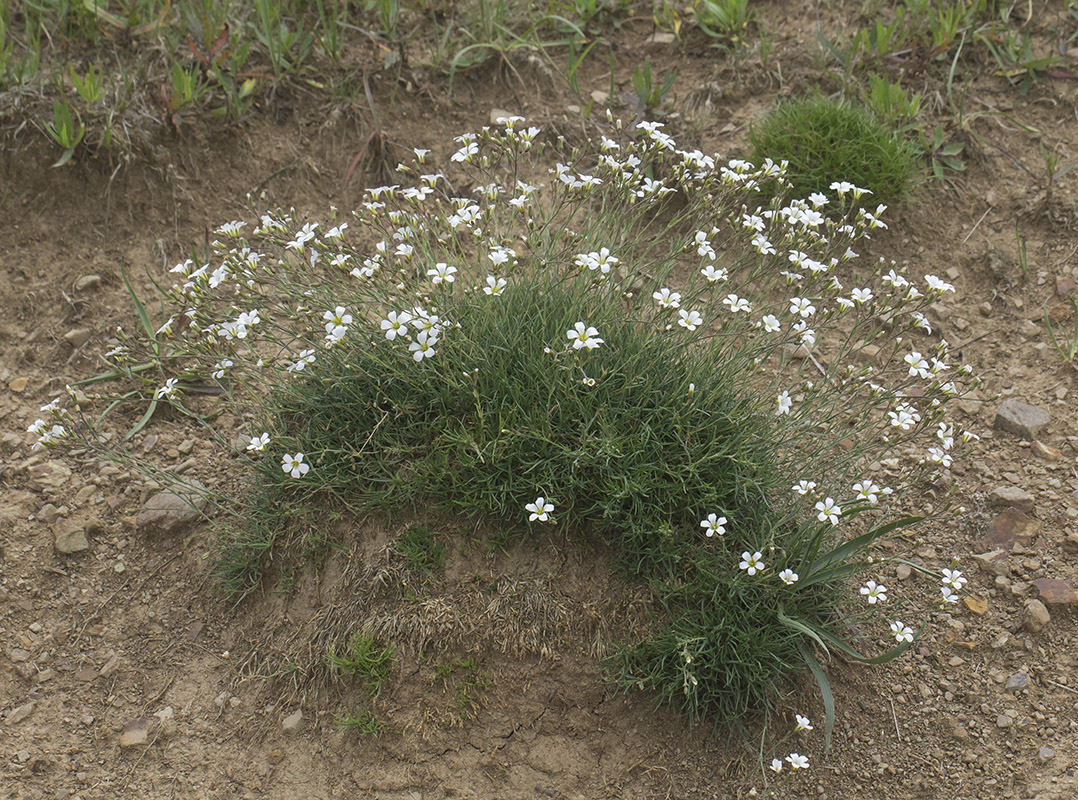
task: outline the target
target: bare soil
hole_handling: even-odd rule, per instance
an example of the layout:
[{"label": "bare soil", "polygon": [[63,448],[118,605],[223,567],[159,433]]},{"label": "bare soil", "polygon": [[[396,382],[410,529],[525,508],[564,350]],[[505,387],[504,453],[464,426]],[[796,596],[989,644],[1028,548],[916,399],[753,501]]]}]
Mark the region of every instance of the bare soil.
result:
[{"label": "bare soil", "polygon": [[[321,568],[273,578],[261,593],[234,607],[211,576],[214,538],[202,525],[165,537],[146,537],[132,523],[154,485],[125,466],[31,452],[26,427],[66,384],[93,374],[117,325],[131,325],[134,315],[120,277],[125,269],[144,292],[219,223],[248,216],[247,194],[262,208],[293,206],[315,216],[356,203],[367,180],[361,169],[346,188],[343,175],[371,132],[368,114],[301,88],[264,101],[240,126],[186,120],[177,132],[163,123],[148,146],[120,165],[84,154],[62,169],[49,168],[57,155],[39,135],[6,127],[0,157],[0,364],[2,448],[0,467],[0,796],[12,798],[450,798],[743,798],[769,781],[748,746],[696,728],[639,693],[619,694],[602,679],[601,659],[611,642],[647,620],[640,597],[607,569],[604,554],[554,539],[500,553],[434,524],[449,545],[445,568],[416,582],[412,601],[376,589],[372,576],[400,569],[384,545],[411,520],[370,520],[349,530]],[[977,601],[937,615],[914,651],[884,668],[831,664],[839,714],[831,748],[823,752],[822,708],[811,680],[792,688],[787,707],[814,719],[816,732],[778,738],[813,759],[811,769],[771,785],[786,797],[989,798],[1069,799],[1078,796],[1078,636],[1074,605],[1047,605],[1052,620],[1039,633],[1023,626],[1023,608],[1039,593],[1032,580],[1055,577],[1078,587],[1078,553],[1066,540],[1078,532],[1078,414],[1076,372],[1052,347],[1042,318],[1078,280],[1074,182],[1068,175],[1046,195],[1038,141],[1070,163],[1078,156],[1078,86],[1074,80],[1044,80],[1023,97],[999,75],[972,76],[968,105],[1002,111],[1040,133],[1033,134],[996,115],[974,121],[967,172],[948,185],[929,182],[890,216],[866,256],[883,256],[950,279],[959,291],[932,322],[985,381],[980,402],[965,402],[963,424],[983,437],[971,459],[951,471],[971,513],[959,523],[912,531],[898,547],[936,570],[958,558]],[[696,37],[683,44],[648,44],[649,28],[629,24],[618,33],[619,89],[630,90],[632,68],[648,55],[656,69],[681,68],[667,123],[682,145],[730,155],[744,144],[746,125],[776,99],[814,86],[815,12],[770,3],[767,15],[776,38],[768,70],[752,58],[733,65]],[[537,61],[521,58],[508,86],[490,71],[457,79],[455,97],[447,97],[440,79],[414,72],[389,104],[388,86],[375,84],[389,141],[446,153],[450,136],[488,124],[491,109],[504,108],[569,139],[596,133],[604,123],[582,118],[578,100]],[[356,682],[309,679],[280,671],[285,658],[316,655],[317,633],[350,622],[376,632],[395,631],[401,646],[390,680],[373,700]],[[200,430],[166,417],[135,439],[136,450],[209,483],[235,472]],[[1000,576],[978,569],[973,557],[998,513],[990,493],[1009,484],[1032,494],[1037,533],[1014,547]],[[1047,409],[1053,419],[1039,440],[1059,455],[1046,461],[1032,444],[992,428],[995,410],[1007,396]],[[66,518],[91,523],[90,549],[66,557],[54,549],[52,526]],[[385,727],[377,736],[339,727],[334,718],[365,708]],[[897,596],[916,597],[931,585],[887,567],[881,577]],[[581,76],[582,94],[608,88],[609,76],[596,66]],[[121,738],[142,718],[148,725],[146,743],[122,748]],[[1028,243],[1028,275],[1019,270],[1015,224]],[[298,710],[303,719],[290,731],[281,724]]]}]

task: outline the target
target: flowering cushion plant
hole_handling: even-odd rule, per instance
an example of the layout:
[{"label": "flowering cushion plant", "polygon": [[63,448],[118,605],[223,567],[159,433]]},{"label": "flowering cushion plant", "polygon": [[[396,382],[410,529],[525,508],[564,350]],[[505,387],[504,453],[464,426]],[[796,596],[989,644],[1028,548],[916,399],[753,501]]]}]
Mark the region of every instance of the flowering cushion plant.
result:
[{"label": "flowering cushion plant", "polygon": [[[291,212],[262,212],[249,229],[238,221],[219,227],[211,261],[179,263],[163,300],[184,323],[125,337],[106,357],[136,387],[131,394],[184,410],[199,399],[185,388],[210,384],[249,421],[244,455],[257,477],[259,507],[286,509],[298,499],[334,495],[356,508],[395,508],[428,501],[468,516],[492,516],[532,531],[542,524],[572,526],[609,540],[624,572],[651,585],[665,630],[621,647],[610,668],[621,685],[648,688],[696,718],[731,725],[771,708],[783,680],[808,666],[829,693],[816,655],[822,647],[864,658],[846,643],[848,608],[860,595],[850,585],[875,541],[914,519],[895,514],[904,489],[947,468],[964,435],[946,417],[947,407],[972,382],[932,333],[923,310],[954,286],[857,255],[872,231],[883,228],[885,207],[863,208],[869,192],[840,180],[806,200],[785,197],[784,165],[765,160],[758,165],[680,149],[658,122],[626,130],[614,121],[597,147],[545,156],[539,132],[515,118],[459,139],[447,165],[469,173],[465,182],[431,170],[427,151],[399,169],[400,183],[372,188],[346,224],[334,215],[328,230]],[[241,530],[222,537],[221,570],[229,587],[240,592],[256,586],[262,565],[286,539],[270,532],[255,541]],[[55,405],[31,428],[45,447],[76,439],[101,445],[100,428],[82,410]],[[881,624],[881,660],[910,646],[913,628]],[[870,580],[861,592],[873,607],[886,605],[885,588]],[[885,475],[879,462],[886,452],[903,463],[899,474]],[[964,581],[952,573],[941,602],[953,602]],[[791,769],[807,768],[807,757],[790,754]],[[458,197],[452,186],[476,185],[473,195]]]}]

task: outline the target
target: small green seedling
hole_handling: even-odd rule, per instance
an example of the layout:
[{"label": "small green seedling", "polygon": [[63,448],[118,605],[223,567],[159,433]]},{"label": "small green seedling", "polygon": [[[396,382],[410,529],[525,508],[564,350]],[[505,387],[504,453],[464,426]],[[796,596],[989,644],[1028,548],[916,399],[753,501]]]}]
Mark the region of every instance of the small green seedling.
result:
[{"label": "small green seedling", "polygon": [[85,134],[85,128],[76,110],[72,118],[72,110],[64,100],[56,99],[53,103],[53,122],[46,125],[46,130],[55,143],[64,148],[64,152],[61,156],[52,166],[57,167],[63,166],[71,160],[77,147],[81,142]]},{"label": "small green seedling", "polygon": [[374,638],[357,632],[351,636],[343,652],[339,656],[332,648],[326,652],[325,661],[329,666],[350,675],[357,675],[366,681],[369,694],[374,697],[380,693],[384,681],[388,678],[391,669],[394,652],[391,648],[378,648]]}]

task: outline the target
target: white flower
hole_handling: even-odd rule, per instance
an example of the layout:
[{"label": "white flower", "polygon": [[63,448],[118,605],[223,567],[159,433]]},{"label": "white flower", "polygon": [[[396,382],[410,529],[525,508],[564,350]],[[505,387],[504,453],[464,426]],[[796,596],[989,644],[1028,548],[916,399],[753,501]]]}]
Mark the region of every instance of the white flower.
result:
[{"label": "white flower", "polygon": [[662,308],[678,308],[680,305],[681,294],[678,292],[673,292],[668,288],[665,287],[653,293],[653,297]]},{"label": "white flower", "polygon": [[506,279],[502,278],[497,278],[492,275],[488,275],[486,279],[486,285],[483,289],[484,293],[490,296],[500,296],[507,285]]},{"label": "white flower", "polygon": [[799,714],[795,714],[796,724],[795,732],[810,731],[814,729],[809,718],[806,717]]},{"label": "white flower", "polygon": [[879,488],[874,482],[866,479],[853,485],[853,491],[857,493],[856,499],[860,500],[864,500],[874,505],[878,499]]},{"label": "white flower", "polygon": [[618,259],[610,254],[610,250],[603,246],[598,252],[594,252],[579,254],[574,258],[574,263],[579,266],[593,271],[597,269],[604,274],[608,274],[613,266],[620,263]]},{"label": "white flower", "polygon": [[158,388],[154,396],[159,399],[164,398],[172,398],[178,390],[178,379],[174,378],[169,378],[162,387]]},{"label": "white flower", "polygon": [[353,319],[344,306],[338,306],[332,311],[328,310],[324,312],[323,319],[326,320],[325,327],[327,334],[333,334],[335,329],[352,324]]},{"label": "white flower", "polygon": [[271,441],[268,432],[264,432],[259,436],[251,437],[250,441],[246,449],[252,452],[263,452]]},{"label": "white flower", "polygon": [[809,195],[809,200],[815,208],[819,208],[827,204],[830,200],[824,195],[818,192],[814,192]]},{"label": "white flower", "polygon": [[777,404],[776,415],[782,415],[789,414],[793,401],[787,390],[783,390],[776,398],[776,406]]},{"label": "white flower", "polygon": [[302,371],[310,364],[316,362],[316,355],[314,349],[308,349],[301,351],[296,361],[286,369],[290,372],[298,372]]},{"label": "white flower", "polygon": [[902,276],[896,273],[893,267],[887,274],[882,277],[883,282],[892,286],[897,289],[908,286],[909,282]]},{"label": "white flower", "polygon": [[213,369],[212,376],[214,379],[221,380],[226,375],[227,369],[233,367],[234,363],[231,359],[225,358],[215,364]]},{"label": "white flower", "polygon": [[220,226],[213,232],[223,234],[230,237],[239,237],[241,230],[247,223],[243,221],[231,221]]},{"label": "white flower", "polygon": [[912,642],[914,638],[913,630],[909,627],[904,625],[899,619],[890,624],[890,630],[894,633],[896,641],[900,643],[905,642]]},{"label": "white flower", "polygon": [[792,490],[803,496],[808,494],[811,491],[816,488],[817,485],[815,481],[800,480],[798,484],[792,487]]},{"label": "white flower", "polygon": [[815,313],[816,309],[808,298],[794,297],[790,299],[790,313],[799,315],[803,318],[807,318]]},{"label": "white flower", "polygon": [[852,301],[858,304],[862,304],[871,300],[873,296],[871,289],[865,288],[856,288],[852,290],[851,297]]},{"label": "white flower", "polygon": [[282,470],[294,478],[300,478],[306,474],[310,469],[310,465],[304,461],[304,454],[298,451],[294,456],[290,454],[285,454],[282,458]]},{"label": "white flower", "polygon": [[758,572],[762,572],[766,566],[762,559],[762,553],[758,551],[752,554],[747,551],[742,553],[742,560],[739,564],[740,569],[747,571],[748,575],[752,576]]},{"label": "white flower", "polygon": [[783,581],[786,585],[791,585],[795,583],[799,580],[799,575],[791,570],[792,569],[787,568],[781,571],[778,575],[779,579]]},{"label": "white flower", "polygon": [[751,306],[747,300],[732,293],[726,296],[722,302],[729,307],[731,313],[744,312],[751,312]]},{"label": "white flower", "polygon": [[436,285],[443,283],[453,283],[455,279],[454,275],[457,271],[456,267],[450,266],[443,262],[438,262],[433,269],[428,270],[426,274],[432,278],[432,283]]},{"label": "white flower", "polygon": [[469,141],[461,148],[456,152],[451,155],[451,161],[456,162],[472,161],[473,157],[478,154],[478,143],[474,141]]},{"label": "white flower", "polygon": [[804,769],[809,767],[809,760],[807,756],[800,755],[796,752],[792,752],[786,757],[786,761],[790,764],[791,768],[795,770],[800,769]]},{"label": "white flower", "polygon": [[412,317],[410,313],[404,311],[400,312],[390,312],[387,318],[381,321],[381,328],[385,333],[386,338],[390,340],[395,339],[397,335],[405,336],[408,332],[407,324],[412,321]]},{"label": "white flower", "polygon": [[783,768],[783,762],[777,758],[773,758],[769,767],[773,772],[777,774],[781,772]]},{"label": "white flower", "polygon": [[437,335],[429,331],[420,331],[417,335],[415,340],[409,344],[409,349],[412,354],[413,359],[417,362],[421,362],[424,358],[428,358],[435,355],[434,345],[439,341]]},{"label": "white flower", "polygon": [[584,348],[591,350],[599,347],[605,340],[598,338],[598,332],[596,328],[588,326],[582,321],[578,321],[573,328],[567,331],[567,338],[571,341],[573,349],[578,350]]},{"label": "white flower", "polygon": [[940,586],[941,596],[941,604],[956,603],[959,598],[957,594],[953,593],[949,586]]},{"label": "white flower", "polygon": [[700,270],[701,272],[708,281],[712,283],[720,281],[724,281],[728,279],[728,270],[725,268],[720,268],[716,269],[713,265],[709,265]]},{"label": "white flower", "polygon": [[700,521],[700,526],[705,528],[705,536],[711,537],[717,534],[722,536],[726,531],[725,526],[728,522],[725,516],[718,516],[714,513],[710,513],[706,519]]},{"label": "white flower", "polygon": [[904,431],[908,431],[912,429],[916,423],[920,422],[921,418],[920,414],[909,404],[903,403],[894,410],[888,412],[892,426],[897,427]]},{"label": "white flower", "polygon": [[695,331],[703,322],[701,315],[696,310],[686,311],[682,308],[678,312],[679,318],[678,325],[686,328],[690,331]]},{"label": "white flower", "polygon": [[525,509],[530,512],[529,521],[550,521],[549,514],[553,512],[555,507],[546,497],[540,496],[532,503],[525,504]]},{"label": "white flower", "polygon": [[942,583],[956,590],[961,590],[963,586],[967,583],[967,579],[963,575],[961,571],[949,569],[942,569],[943,576]]},{"label": "white flower", "polygon": [[822,501],[818,501],[815,505],[815,509],[818,511],[817,518],[820,522],[829,521],[833,525],[837,525],[839,516],[842,514],[842,510],[831,497],[827,497]]},{"label": "white flower", "polygon": [[928,378],[930,374],[929,371],[929,364],[918,351],[912,351],[904,357],[904,361],[909,367],[908,374],[912,377]]},{"label": "white flower", "polygon": [[762,255],[776,254],[775,248],[763,234],[758,233],[753,238],[751,244],[758,253]]},{"label": "white flower", "polygon": [[860,593],[866,597],[867,601],[870,605],[874,605],[878,602],[884,602],[888,599],[886,593],[887,589],[886,586],[876,584],[874,580],[870,580],[860,589]]},{"label": "white flower", "polygon": [[781,327],[779,320],[774,315],[768,314],[761,319],[761,326],[766,331],[764,332],[773,333],[779,331]]},{"label": "white flower", "polygon": [[951,284],[944,281],[934,275],[925,275],[925,280],[928,285],[930,290],[938,292],[941,294],[948,292],[955,293],[955,287]]}]

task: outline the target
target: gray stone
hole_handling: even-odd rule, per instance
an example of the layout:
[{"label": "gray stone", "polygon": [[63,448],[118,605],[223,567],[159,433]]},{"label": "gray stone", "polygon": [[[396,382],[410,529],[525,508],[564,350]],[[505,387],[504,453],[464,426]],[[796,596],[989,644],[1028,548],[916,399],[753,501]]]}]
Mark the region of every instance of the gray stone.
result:
[{"label": "gray stone", "polygon": [[192,481],[190,487],[178,488],[174,491],[162,491],[151,497],[136,517],[136,528],[141,532],[153,531],[168,533],[202,519],[202,512],[208,504],[205,487],[197,481]]},{"label": "gray stone", "polygon": [[1023,628],[1033,633],[1037,633],[1044,629],[1049,623],[1051,618],[1046,606],[1039,600],[1031,600],[1024,606],[1021,616],[1021,623]]},{"label": "gray stone", "polygon": [[35,702],[29,701],[18,706],[8,712],[5,717],[5,721],[7,725],[14,725],[26,719],[33,711],[35,707]]},{"label": "gray stone", "polygon": [[75,520],[64,520],[56,523],[52,528],[54,539],[54,546],[58,553],[71,554],[87,550],[89,546],[87,535],[90,528],[86,523]]},{"label": "gray stone", "polygon": [[1055,753],[1054,749],[1049,746],[1041,746],[1038,751],[1038,756],[1041,761],[1047,761],[1054,757]]},{"label": "gray stone", "polygon": [[1038,435],[1051,421],[1050,414],[1041,408],[1010,398],[1003,402],[997,411],[994,423],[994,427],[1028,440],[1036,439]]},{"label": "gray stone", "polygon": [[76,291],[85,291],[91,289],[96,289],[100,287],[102,280],[100,276],[96,274],[88,274],[79,277],[75,282],[74,287]]},{"label": "gray stone", "polygon": [[58,488],[65,485],[72,475],[71,470],[61,462],[50,461],[32,466],[28,470],[31,483],[36,489],[51,488]]},{"label": "gray stone", "polygon": [[997,549],[979,554],[973,556],[979,567],[988,574],[996,576],[1005,576],[1009,573],[1010,569],[1007,556],[1008,552],[1003,549]]},{"label": "gray stone", "polygon": [[1029,512],[1033,510],[1034,497],[1016,486],[1002,485],[993,490],[989,500],[995,505],[1013,507],[1023,512]]},{"label": "gray stone", "polygon": [[138,717],[125,724],[121,733],[119,744],[121,748],[125,748],[142,745],[146,743],[149,737],[150,726],[151,720],[147,717]]},{"label": "gray stone", "polygon": [[91,335],[90,329],[81,327],[70,330],[64,334],[64,339],[74,348],[78,348],[85,344],[89,339]]},{"label": "gray stone", "polygon": [[302,709],[298,709],[283,719],[281,725],[283,731],[288,734],[295,734],[301,732],[304,726],[304,719]]},{"label": "gray stone", "polygon": [[1029,684],[1029,677],[1027,673],[1023,672],[1016,672],[1007,679],[1004,689],[1011,694],[1015,694],[1026,689]]},{"label": "gray stone", "polygon": [[996,720],[996,726],[1001,729],[1011,727],[1015,720],[1010,716],[1006,714],[998,714]]}]

